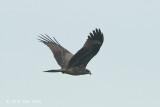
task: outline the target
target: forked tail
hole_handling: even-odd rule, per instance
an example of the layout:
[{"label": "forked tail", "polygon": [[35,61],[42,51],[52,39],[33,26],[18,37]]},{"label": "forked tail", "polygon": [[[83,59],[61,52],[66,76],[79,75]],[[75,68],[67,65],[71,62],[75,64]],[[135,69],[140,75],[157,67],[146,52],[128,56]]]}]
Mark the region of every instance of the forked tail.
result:
[{"label": "forked tail", "polygon": [[60,70],[49,70],[47,71],[43,71],[46,72],[63,72]]}]

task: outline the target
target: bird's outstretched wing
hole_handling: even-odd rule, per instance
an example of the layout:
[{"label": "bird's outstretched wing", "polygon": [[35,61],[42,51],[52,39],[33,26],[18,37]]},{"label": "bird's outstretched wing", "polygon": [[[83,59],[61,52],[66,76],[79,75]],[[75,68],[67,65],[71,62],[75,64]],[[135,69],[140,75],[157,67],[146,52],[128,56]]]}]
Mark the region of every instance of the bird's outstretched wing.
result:
[{"label": "bird's outstretched wing", "polygon": [[74,67],[78,67],[85,68],[90,60],[97,54],[99,50],[102,45],[104,39],[102,38],[104,38],[102,33],[100,29],[97,29],[93,31],[94,32],[89,34],[91,35],[89,35],[87,40],[82,48],[73,56],[69,62],[68,67],[69,68]]},{"label": "bird's outstretched wing", "polygon": [[49,36],[45,34],[45,36],[43,35],[39,36],[39,39],[38,40],[48,46],[51,50],[57,62],[61,67],[61,69],[63,69],[67,68],[68,64],[70,60],[73,56],[74,55],[60,45],[54,37],[53,36],[54,40],[49,37]]}]

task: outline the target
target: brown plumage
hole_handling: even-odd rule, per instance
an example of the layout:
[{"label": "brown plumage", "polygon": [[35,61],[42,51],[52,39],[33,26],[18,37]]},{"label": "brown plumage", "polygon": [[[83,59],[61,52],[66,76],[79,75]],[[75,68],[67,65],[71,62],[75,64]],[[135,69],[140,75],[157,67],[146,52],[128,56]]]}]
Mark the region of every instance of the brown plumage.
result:
[{"label": "brown plumage", "polygon": [[68,74],[75,75],[91,74],[91,73],[86,67],[90,60],[97,54],[100,49],[101,45],[102,47],[103,41],[104,39],[103,34],[100,29],[97,29],[92,32],[94,33],[90,33],[87,40],[82,48],[74,55],[70,52],[61,46],[53,36],[54,40],[52,39],[47,35],[44,36],[44,35],[39,36],[39,40],[50,48],[57,62],[61,67],[61,69],[57,70],[49,70],[44,72],[60,72]]}]

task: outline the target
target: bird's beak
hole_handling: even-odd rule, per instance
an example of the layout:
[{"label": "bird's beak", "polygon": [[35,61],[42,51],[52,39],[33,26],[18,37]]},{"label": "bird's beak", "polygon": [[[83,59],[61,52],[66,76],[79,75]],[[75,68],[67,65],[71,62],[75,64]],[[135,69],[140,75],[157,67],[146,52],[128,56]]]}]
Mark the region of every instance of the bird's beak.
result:
[{"label": "bird's beak", "polygon": [[90,74],[91,76],[91,73]]}]

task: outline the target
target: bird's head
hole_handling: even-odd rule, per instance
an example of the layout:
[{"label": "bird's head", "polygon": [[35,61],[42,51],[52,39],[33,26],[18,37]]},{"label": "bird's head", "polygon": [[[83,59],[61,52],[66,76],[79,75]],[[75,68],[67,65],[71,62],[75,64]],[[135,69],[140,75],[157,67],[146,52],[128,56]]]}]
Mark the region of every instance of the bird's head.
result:
[{"label": "bird's head", "polygon": [[85,70],[86,74],[90,74],[91,76],[91,74],[90,70],[86,69]]}]

